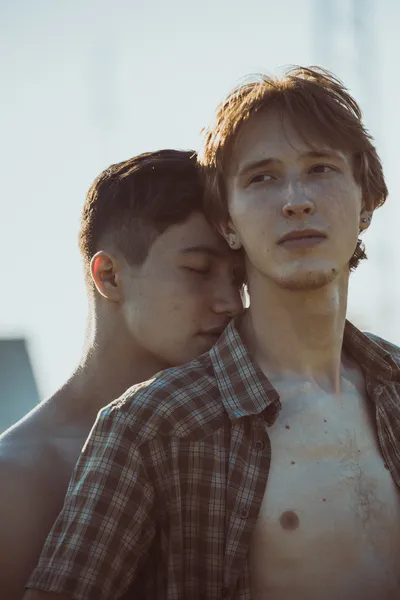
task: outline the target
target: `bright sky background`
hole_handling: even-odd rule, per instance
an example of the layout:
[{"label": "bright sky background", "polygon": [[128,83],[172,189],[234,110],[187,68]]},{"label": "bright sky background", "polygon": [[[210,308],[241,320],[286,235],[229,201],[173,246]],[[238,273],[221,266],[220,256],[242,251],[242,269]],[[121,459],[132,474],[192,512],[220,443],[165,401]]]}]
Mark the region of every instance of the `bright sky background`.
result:
[{"label": "bright sky background", "polygon": [[[350,11],[352,0],[247,0],[204,0],[200,3],[185,1],[72,0],[62,2],[51,0],[0,0],[0,48],[1,100],[0,123],[0,254],[1,258],[0,337],[25,336],[28,340],[41,395],[48,395],[68,377],[80,356],[86,319],[86,300],[77,242],[79,218],[86,191],[96,175],[108,165],[145,151],[163,148],[197,148],[200,131],[225,93],[245,75],[260,71],[275,72],[287,64],[320,64],[332,69],[347,84],[365,109],[366,121],[376,139],[385,167],[391,195],[387,206],[379,211],[365,239],[370,258],[352,277],[349,313],[355,323],[400,344],[400,285],[396,261],[400,251],[399,230],[400,226],[398,148],[400,129],[398,60],[400,4],[395,0],[353,0],[364,10],[373,5],[369,32],[361,43],[359,60],[351,31]],[[329,4],[336,8],[336,17],[328,14]]]}]

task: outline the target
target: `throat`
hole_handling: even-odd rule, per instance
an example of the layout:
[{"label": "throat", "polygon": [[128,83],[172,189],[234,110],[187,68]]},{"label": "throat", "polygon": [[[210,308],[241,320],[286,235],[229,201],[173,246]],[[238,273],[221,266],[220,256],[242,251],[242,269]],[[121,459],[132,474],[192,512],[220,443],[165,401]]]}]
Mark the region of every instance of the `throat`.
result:
[{"label": "throat", "polygon": [[240,323],[239,329],[253,357],[265,373],[295,375],[311,381],[321,382],[323,386],[335,390],[339,389],[343,340],[346,321],[348,278],[348,272],[343,271],[330,284],[315,290],[304,290],[296,291],[284,289],[269,278],[253,275],[253,280],[249,281],[251,302]]},{"label": "throat", "polygon": [[288,316],[277,325],[270,326],[269,319],[260,327],[253,314],[249,309],[240,324],[239,329],[252,357],[272,383],[280,381],[303,383],[308,383],[332,393],[341,393],[342,377],[346,375],[346,361],[343,349],[343,342],[346,319],[321,323],[321,320],[313,319],[300,328],[294,329]]}]

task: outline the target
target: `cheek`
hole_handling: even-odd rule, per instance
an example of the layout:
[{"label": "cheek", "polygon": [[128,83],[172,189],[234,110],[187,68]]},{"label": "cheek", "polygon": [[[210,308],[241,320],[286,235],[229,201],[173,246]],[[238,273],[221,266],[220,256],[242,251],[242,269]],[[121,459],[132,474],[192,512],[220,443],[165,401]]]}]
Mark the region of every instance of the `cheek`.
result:
[{"label": "cheek", "polygon": [[267,199],[264,193],[261,192],[243,195],[234,195],[229,205],[230,215],[233,223],[236,229],[243,240],[247,239],[251,242],[251,236],[257,235],[257,236],[266,234],[276,220],[277,211],[273,197]]},{"label": "cheek", "polygon": [[159,297],[148,298],[146,302],[139,306],[133,307],[130,317],[130,329],[135,334],[146,344],[151,340],[158,345],[166,343],[172,348],[184,342],[185,338],[190,334],[194,327],[195,318],[196,314],[192,307],[190,302],[188,303],[186,298],[181,300],[175,297],[169,297],[161,293]]},{"label": "cheek", "polygon": [[330,188],[325,192],[324,197],[325,215],[329,224],[332,228],[339,229],[345,234],[357,235],[359,230],[359,222],[361,206],[361,194],[350,186],[341,185],[343,186],[336,186],[334,189]]},{"label": "cheek", "polygon": [[165,328],[175,331],[175,335],[191,327],[192,325],[200,315],[202,307],[204,310],[204,302],[202,294],[198,290],[197,294],[193,286],[183,285],[164,290],[161,289],[153,305],[157,314],[159,319],[163,321]]},{"label": "cheek", "polygon": [[[185,348],[192,343],[190,342],[199,328],[198,323],[200,316],[200,307],[193,301],[189,298],[185,296],[181,300],[175,299],[163,303],[158,313],[156,326],[158,330],[162,332],[160,339],[167,343],[169,351],[177,350],[184,352]],[[186,362],[186,357],[183,361]],[[154,327],[155,323],[151,325]]]}]

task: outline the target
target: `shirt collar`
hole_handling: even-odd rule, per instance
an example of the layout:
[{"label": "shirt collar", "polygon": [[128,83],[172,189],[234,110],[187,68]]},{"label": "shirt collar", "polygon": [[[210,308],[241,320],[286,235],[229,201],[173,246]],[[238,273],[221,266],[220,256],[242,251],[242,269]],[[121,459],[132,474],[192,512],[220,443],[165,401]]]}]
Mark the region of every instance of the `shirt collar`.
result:
[{"label": "shirt collar", "polygon": [[400,371],[390,352],[386,350],[369,336],[358,329],[350,322],[346,321],[344,333],[344,348],[351,353],[366,373],[373,378],[383,381],[400,380]]},{"label": "shirt collar", "polygon": [[273,403],[279,399],[279,395],[262,371],[251,359],[247,349],[241,338],[233,319],[216,344],[209,352],[217,383],[226,411],[232,420],[238,419],[244,416],[260,413]]},{"label": "shirt collar", "polygon": [[[279,394],[258,366],[253,362],[233,320],[232,320],[218,341],[209,353],[213,367],[217,384],[225,409],[232,420],[238,419],[245,416],[261,413],[279,399]],[[390,354],[377,343],[346,320],[344,335],[344,348],[350,352],[364,370],[373,378],[384,380],[398,379],[400,374]]]}]

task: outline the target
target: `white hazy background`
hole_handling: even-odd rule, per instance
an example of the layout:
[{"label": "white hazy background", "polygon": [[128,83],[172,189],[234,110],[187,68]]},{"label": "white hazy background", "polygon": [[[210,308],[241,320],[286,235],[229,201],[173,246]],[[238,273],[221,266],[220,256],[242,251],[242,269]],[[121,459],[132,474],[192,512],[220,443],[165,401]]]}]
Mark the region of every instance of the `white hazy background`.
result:
[{"label": "white hazy background", "polygon": [[280,0],[204,0],[200,3],[183,1],[71,0],[64,2],[49,0],[0,0],[0,190],[0,252],[1,262],[0,313],[0,338],[23,337],[27,338],[41,397],[48,395],[68,377],[80,357],[87,313],[85,290],[77,242],[80,212],[88,187],[101,170],[114,163],[142,152],[167,147],[185,149],[198,147],[200,131],[224,95],[246,75],[260,71],[275,73],[289,64],[319,64],[333,70],[345,82],[364,108],[366,122],[376,140],[385,168],[390,194],[387,205],[377,212],[370,231],[364,236],[370,259],[351,276],[349,316],[358,325],[400,344],[400,289],[397,259],[400,250],[399,231],[400,223],[398,149],[400,130],[398,59],[400,48],[399,23],[400,5],[396,0]]}]

